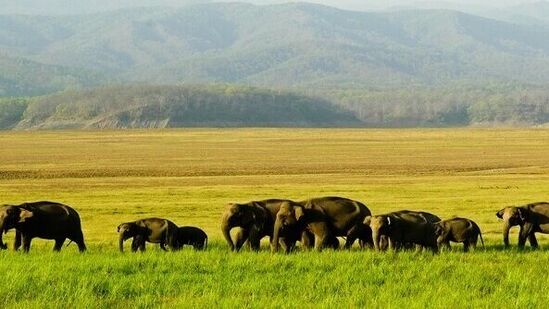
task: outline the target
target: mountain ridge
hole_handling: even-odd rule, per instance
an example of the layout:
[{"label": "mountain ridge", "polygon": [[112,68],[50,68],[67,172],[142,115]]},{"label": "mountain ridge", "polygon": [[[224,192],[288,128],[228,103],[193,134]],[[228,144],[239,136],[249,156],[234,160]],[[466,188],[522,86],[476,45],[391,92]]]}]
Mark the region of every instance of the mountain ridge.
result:
[{"label": "mountain ridge", "polygon": [[[193,4],[179,9],[130,9],[84,16],[41,17],[31,16],[0,16],[0,52],[45,65],[58,66],[95,73],[116,81],[167,84],[214,82],[246,84],[272,88],[327,87],[400,87],[404,85],[443,85],[455,82],[470,82],[513,81],[544,84],[549,81],[549,29],[491,19],[449,10],[425,10],[386,12],[357,12],[304,3],[259,6],[242,3]],[[96,84],[106,83],[105,79],[98,77]],[[57,90],[69,88],[59,86]]]}]

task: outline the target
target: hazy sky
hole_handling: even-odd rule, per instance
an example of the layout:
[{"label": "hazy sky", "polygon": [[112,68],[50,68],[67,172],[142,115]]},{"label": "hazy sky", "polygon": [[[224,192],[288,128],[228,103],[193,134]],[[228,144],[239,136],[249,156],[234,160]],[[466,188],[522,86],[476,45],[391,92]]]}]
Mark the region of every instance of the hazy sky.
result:
[{"label": "hazy sky", "polygon": [[[128,7],[145,6],[179,6],[188,3],[199,3],[216,2],[208,0],[99,0],[0,0],[0,14],[9,14],[13,13],[28,14],[74,14],[96,12]],[[461,8],[500,8],[507,7],[522,3],[533,2],[537,0],[457,0],[435,1],[399,0],[309,0],[305,2],[311,2],[334,6],[345,9],[356,10],[364,10],[383,9],[402,6],[442,7],[458,9]],[[298,2],[300,1],[267,0],[242,0],[238,1],[230,0],[216,0],[226,2],[248,2],[258,4],[266,4],[290,2]]]}]

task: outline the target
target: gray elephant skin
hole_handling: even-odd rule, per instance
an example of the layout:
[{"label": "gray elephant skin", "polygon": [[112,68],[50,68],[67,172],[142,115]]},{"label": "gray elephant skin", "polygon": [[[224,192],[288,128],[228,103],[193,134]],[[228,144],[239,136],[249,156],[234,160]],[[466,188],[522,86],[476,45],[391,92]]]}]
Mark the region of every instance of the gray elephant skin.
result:
[{"label": "gray elephant skin", "polygon": [[402,210],[403,211],[392,212],[387,214],[365,217],[364,224],[370,226],[372,233],[374,246],[377,251],[385,250],[382,240],[383,236],[387,237],[389,249],[397,249],[411,245],[416,245],[416,247],[427,248],[434,252],[438,252],[438,248],[434,228],[434,223],[439,222],[440,218],[435,215],[425,212]]},{"label": "gray elephant skin", "polygon": [[519,206],[512,206],[506,207],[497,212],[496,215],[498,218],[503,219],[503,241],[505,247],[509,247],[509,231],[512,226],[520,226],[518,241],[518,247],[523,249],[527,238],[533,248],[538,248],[538,243],[534,233],[540,233],[549,234],[549,203],[545,202],[538,202]]},{"label": "gray elephant skin", "polygon": [[450,250],[450,242],[454,242],[463,243],[463,248],[464,252],[468,251],[470,246],[474,249],[476,248],[479,237],[484,248],[484,243],[481,231],[478,225],[472,220],[465,218],[456,217],[435,223],[435,234],[437,238],[437,244],[440,248],[443,246]]},{"label": "gray elephant skin", "polygon": [[8,248],[3,242],[1,232],[5,233],[11,229],[16,229],[14,249],[18,250],[22,243],[24,252],[29,252],[32,239],[37,238],[55,240],[54,251],[60,251],[66,239],[73,241],[78,245],[78,249],[82,252],[86,250],[79,213],[69,206],[60,203],[45,201],[39,201],[37,202],[31,202],[18,205],[5,205],[0,208],[0,245],[2,249]]},{"label": "gray elephant skin", "polygon": [[336,237],[342,236],[346,238],[345,248],[350,248],[355,240],[359,237],[362,222],[365,217],[371,214],[370,210],[363,204],[357,201],[345,198],[344,197],[325,197],[315,198],[300,202],[286,201],[280,208],[276,216],[273,239],[273,250],[275,253],[278,249],[278,238],[289,230],[305,230],[314,234],[314,245],[315,249],[320,250],[324,248],[335,248],[340,245]]},{"label": "gray elephant skin", "polygon": [[197,250],[201,250],[206,249],[208,240],[207,234],[201,229],[197,227],[191,226],[182,226],[177,229],[177,234],[176,238],[178,247],[180,248],[185,245],[189,245],[193,247],[193,248]]},{"label": "gray elephant skin", "polygon": [[162,250],[167,251],[166,246],[168,246],[173,252],[179,248],[177,244],[177,225],[169,220],[161,218],[147,218],[130,222],[122,223],[117,227],[117,231],[119,234],[119,249],[122,253],[124,249],[123,245],[126,240],[133,237],[131,249],[134,252],[138,250],[144,251],[146,242],[159,244]]},{"label": "gray elephant skin", "polygon": [[[239,251],[245,242],[249,243],[251,249],[255,251],[259,250],[261,239],[267,236],[270,238],[271,244],[273,243],[273,233],[276,216],[282,204],[293,201],[285,199],[265,199],[267,200],[252,201],[245,203],[229,203],[222,217],[221,224],[221,229],[224,237],[231,250],[235,251]],[[282,243],[286,252],[290,252],[294,248],[297,241],[301,241],[304,247],[309,247],[312,241],[310,234],[301,230],[303,229],[289,229],[276,241]],[[233,228],[238,229],[234,240],[230,233]]]}]

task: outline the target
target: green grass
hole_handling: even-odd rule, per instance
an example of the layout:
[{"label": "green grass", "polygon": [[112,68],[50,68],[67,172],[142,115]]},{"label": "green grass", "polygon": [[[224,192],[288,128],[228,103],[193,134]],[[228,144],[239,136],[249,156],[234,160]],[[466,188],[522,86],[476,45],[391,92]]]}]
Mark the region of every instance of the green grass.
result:
[{"label": "green grass", "polygon": [[[9,203],[46,199],[67,203],[80,211],[89,252],[80,256],[73,243],[59,254],[51,253],[52,242],[35,239],[29,255],[11,251],[0,252],[0,271],[7,279],[0,281],[0,306],[5,307],[223,307],[446,307],[543,307],[549,298],[546,268],[548,238],[540,234],[541,251],[502,250],[500,226],[494,212],[506,205],[546,200],[549,186],[549,130],[489,130],[481,129],[405,130],[279,130],[269,129],[181,130],[78,132],[5,132],[0,134],[3,150],[0,154],[0,195],[2,202]],[[382,254],[354,249],[350,252],[300,252],[288,256],[269,254],[266,242],[264,252],[234,254],[227,251],[219,230],[220,216],[227,202],[274,197],[301,199],[324,195],[339,195],[362,200],[375,213],[404,209],[428,210],[446,218],[455,215],[468,217],[480,224],[488,248],[464,255],[457,246],[454,251],[437,255],[410,252]],[[210,250],[202,252],[165,253],[150,245],[146,254],[117,253],[115,227],[121,222],[149,216],[163,216],[179,224],[201,226],[210,236]],[[13,231],[4,237],[8,243],[13,243]]]},{"label": "green grass", "polygon": [[202,307],[352,307],[377,306],[422,308],[420,307],[485,307],[492,305],[499,307],[538,307],[549,301],[548,278],[540,275],[547,271],[542,261],[547,259],[547,252],[533,252],[503,251],[492,248],[470,254],[454,252],[437,255],[418,253],[379,254],[371,251],[336,252],[332,251],[299,253],[288,256],[267,253],[227,253],[224,246],[217,243],[207,252],[186,251],[175,253],[163,253],[156,249],[142,254],[121,254],[110,248],[92,247],[89,253],[82,255],[67,251],[58,254],[43,252],[28,255],[9,253],[0,254],[3,261],[0,268],[5,277],[0,284],[4,296],[0,303],[11,306],[43,308],[44,304],[54,307],[76,305],[80,307],[155,307],[159,306]]}]

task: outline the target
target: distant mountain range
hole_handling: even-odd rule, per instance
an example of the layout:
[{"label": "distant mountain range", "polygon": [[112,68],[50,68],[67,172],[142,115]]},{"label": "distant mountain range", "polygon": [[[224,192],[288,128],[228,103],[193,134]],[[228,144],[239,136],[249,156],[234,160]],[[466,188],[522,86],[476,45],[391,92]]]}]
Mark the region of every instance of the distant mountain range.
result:
[{"label": "distant mountain range", "polygon": [[121,10],[88,15],[47,17],[43,16],[0,15],[0,96],[14,96],[44,94],[66,89],[94,86],[103,84],[141,82],[167,84],[223,82],[253,85],[275,88],[399,87],[406,86],[432,86],[460,83],[512,82],[541,84],[549,82],[549,27],[542,26],[546,21],[549,26],[549,9],[546,1],[517,7],[513,14],[500,14],[499,20],[448,10],[410,10],[383,12],[352,12],[319,5],[301,3],[265,6],[237,3],[216,3],[192,5],[176,9],[154,8]]}]

